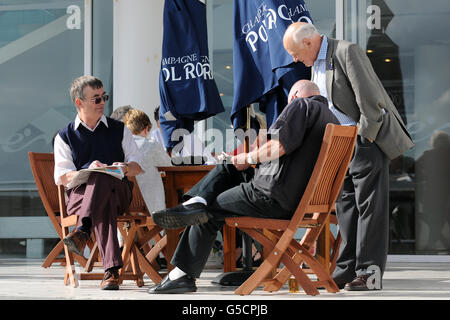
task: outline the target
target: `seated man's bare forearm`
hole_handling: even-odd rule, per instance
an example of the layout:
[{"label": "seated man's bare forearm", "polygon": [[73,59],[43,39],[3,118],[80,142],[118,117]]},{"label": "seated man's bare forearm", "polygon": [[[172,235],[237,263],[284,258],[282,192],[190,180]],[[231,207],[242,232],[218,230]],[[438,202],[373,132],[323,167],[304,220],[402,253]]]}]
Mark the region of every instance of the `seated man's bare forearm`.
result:
[{"label": "seated man's bare forearm", "polygon": [[273,139],[268,141],[264,144],[255,150],[251,152],[250,153],[251,157],[259,163],[270,161],[274,160],[279,158],[285,154],[285,151],[281,143],[277,140]]}]

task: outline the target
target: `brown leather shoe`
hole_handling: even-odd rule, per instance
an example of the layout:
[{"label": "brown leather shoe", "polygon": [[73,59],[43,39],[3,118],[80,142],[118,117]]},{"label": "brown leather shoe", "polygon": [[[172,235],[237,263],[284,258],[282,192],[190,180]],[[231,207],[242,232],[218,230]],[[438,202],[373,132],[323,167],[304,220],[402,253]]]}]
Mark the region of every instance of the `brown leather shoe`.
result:
[{"label": "brown leather shoe", "polygon": [[369,288],[367,285],[367,281],[371,274],[366,274],[368,275],[361,275],[354,278],[352,282],[346,284],[344,288],[347,291],[364,291],[377,290],[381,290],[382,286],[380,283],[380,288],[372,287],[374,288]]},{"label": "brown leather shoe", "polygon": [[104,278],[101,283],[101,289],[104,290],[119,290],[119,275],[118,270],[114,270],[112,271],[106,270],[104,276]]},{"label": "brown leather shoe", "polygon": [[83,256],[84,249],[86,245],[89,238],[89,234],[80,230],[74,230],[67,236],[63,239],[63,243],[67,246],[69,250],[78,255]]}]

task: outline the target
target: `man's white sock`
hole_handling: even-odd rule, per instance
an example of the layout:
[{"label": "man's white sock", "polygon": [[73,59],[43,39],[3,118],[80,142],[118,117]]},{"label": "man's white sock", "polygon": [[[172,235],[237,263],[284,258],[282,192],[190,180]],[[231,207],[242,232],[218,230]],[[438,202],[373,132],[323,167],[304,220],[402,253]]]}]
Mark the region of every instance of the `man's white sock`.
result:
[{"label": "man's white sock", "polygon": [[177,267],[175,267],[171,272],[170,270],[169,276],[169,280],[173,281],[174,280],[178,279],[187,274]]},{"label": "man's white sock", "polygon": [[199,196],[196,196],[184,202],[183,201],[183,205],[185,205],[195,203],[199,203],[199,202],[204,204],[205,206],[207,205],[207,201],[203,198]]}]

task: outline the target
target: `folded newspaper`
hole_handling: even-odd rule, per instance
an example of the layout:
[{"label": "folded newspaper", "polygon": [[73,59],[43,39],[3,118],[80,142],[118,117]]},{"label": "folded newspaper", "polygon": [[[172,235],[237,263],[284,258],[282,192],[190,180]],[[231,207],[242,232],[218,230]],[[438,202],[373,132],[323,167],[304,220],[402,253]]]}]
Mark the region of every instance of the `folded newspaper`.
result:
[{"label": "folded newspaper", "polygon": [[70,189],[87,182],[90,174],[92,172],[97,172],[106,174],[110,175],[119,179],[123,179],[125,175],[123,169],[124,165],[113,165],[115,166],[97,167],[98,168],[83,169],[79,170],[70,183],[69,182],[65,188]]}]

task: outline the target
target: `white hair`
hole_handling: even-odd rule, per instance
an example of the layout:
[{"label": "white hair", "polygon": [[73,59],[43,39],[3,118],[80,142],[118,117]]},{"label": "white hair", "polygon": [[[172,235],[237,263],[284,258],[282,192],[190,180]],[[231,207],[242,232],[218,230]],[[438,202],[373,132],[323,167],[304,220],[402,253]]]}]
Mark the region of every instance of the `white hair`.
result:
[{"label": "white hair", "polygon": [[313,24],[307,23],[308,24],[303,24],[297,28],[292,32],[292,38],[295,44],[299,45],[301,48],[303,45],[303,41],[304,39],[308,39],[316,35],[320,35],[319,33]]}]

